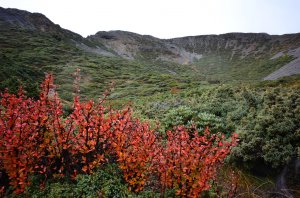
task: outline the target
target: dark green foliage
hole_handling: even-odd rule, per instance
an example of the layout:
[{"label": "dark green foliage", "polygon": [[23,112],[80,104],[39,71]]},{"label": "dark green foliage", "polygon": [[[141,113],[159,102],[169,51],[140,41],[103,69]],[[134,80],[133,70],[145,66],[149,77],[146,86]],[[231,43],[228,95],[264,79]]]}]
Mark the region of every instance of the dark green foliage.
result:
[{"label": "dark green foliage", "polygon": [[122,175],[118,168],[116,164],[112,164],[97,171],[91,175],[78,175],[75,182],[66,181],[65,179],[61,178],[54,179],[47,183],[44,189],[42,191],[39,187],[39,178],[33,178],[31,186],[28,188],[26,193],[21,196],[26,197],[47,197],[51,198],[62,197],[83,197],[87,198],[100,197],[117,197],[129,197],[131,193],[129,192],[125,183],[122,179]]},{"label": "dark green foliage", "polygon": [[207,126],[213,133],[219,132],[223,132],[228,133],[232,132],[232,129],[226,125],[223,119],[213,114],[204,112],[199,112],[196,110],[192,110],[192,108],[187,106],[180,106],[180,107],[169,110],[165,115],[163,122],[166,128],[167,129],[171,129],[175,126],[182,125],[184,125],[189,128],[192,127],[196,127],[199,131],[203,131]]},{"label": "dark green foliage", "polygon": [[283,87],[279,87],[277,88],[268,88],[260,96],[262,100],[259,109],[253,109],[251,113],[246,116],[243,121],[244,125],[240,138],[243,140],[235,153],[238,158],[242,158],[245,162],[249,161],[253,163],[261,158],[267,163],[272,165],[274,168],[285,164],[292,159],[297,157],[297,150],[300,145],[299,143],[300,137],[299,131],[300,131],[299,117],[300,113],[300,93],[299,89],[294,89]]},{"label": "dark green foliage", "polygon": [[97,172],[91,175],[82,175],[78,176],[76,188],[74,190],[76,194],[74,195],[77,197],[96,197],[101,195],[105,197],[128,197],[130,193],[129,192],[126,185],[123,182],[121,173],[116,165],[110,165],[104,169]]},{"label": "dark green foliage", "polygon": [[146,100],[136,102],[136,110],[140,111],[140,115],[145,115],[150,119],[163,121],[161,124],[167,128],[172,128],[173,124],[181,124],[189,126],[193,124],[200,128],[210,126],[213,130],[231,134],[234,131],[239,133],[240,141],[232,156],[235,161],[244,166],[249,167],[253,167],[261,162],[267,166],[277,168],[288,163],[291,159],[296,158],[300,145],[300,88],[300,84],[299,80],[285,81],[282,85],[282,79],[276,82],[242,85],[224,85],[204,86],[188,90],[175,94],[163,94],[154,96]]}]

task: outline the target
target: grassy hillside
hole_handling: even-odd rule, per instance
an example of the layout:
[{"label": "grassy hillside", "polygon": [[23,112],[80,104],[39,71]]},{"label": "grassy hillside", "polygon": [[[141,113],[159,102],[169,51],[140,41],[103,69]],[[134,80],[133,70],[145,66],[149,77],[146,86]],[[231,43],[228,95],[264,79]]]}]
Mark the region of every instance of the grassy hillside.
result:
[{"label": "grassy hillside", "polygon": [[16,91],[19,85],[23,85],[28,92],[30,96],[36,96],[39,84],[44,77],[44,72],[51,72],[55,74],[57,84],[59,85],[58,90],[65,101],[71,101],[73,88],[74,74],[77,68],[81,69],[81,93],[87,97],[98,97],[110,83],[115,82],[115,89],[112,98],[125,98],[129,99],[135,96],[142,96],[151,95],[156,92],[170,91],[172,89],[183,89],[187,88],[191,85],[199,83],[201,76],[196,75],[189,67],[165,62],[143,62],[128,60],[118,57],[105,57],[87,53],[75,47],[69,39],[57,37],[55,34],[49,34],[41,32],[5,26],[5,28],[1,28],[0,41],[0,53],[1,59],[0,66],[1,72],[0,77],[1,85],[0,89],[8,88],[12,91]]},{"label": "grassy hillside", "polygon": [[198,70],[198,72],[204,74],[209,80],[209,78],[227,82],[236,81],[257,81],[261,80],[266,76],[272,72],[280,68],[294,59],[294,57],[288,55],[280,57],[276,59],[270,59],[268,56],[264,58],[256,59],[251,57],[247,57],[242,59],[236,57],[230,61],[227,55],[211,55],[198,60],[195,64],[195,66]]},{"label": "grassy hillside", "polygon": [[1,25],[0,34],[0,54],[1,58],[0,67],[1,72],[0,76],[1,88],[2,90],[7,87],[13,90],[17,89],[18,85],[23,85],[32,96],[37,94],[38,85],[44,77],[44,73],[52,70],[53,66],[60,65],[65,65],[73,58],[82,54],[81,52],[63,40],[52,35],[45,33],[23,29],[17,27]]}]

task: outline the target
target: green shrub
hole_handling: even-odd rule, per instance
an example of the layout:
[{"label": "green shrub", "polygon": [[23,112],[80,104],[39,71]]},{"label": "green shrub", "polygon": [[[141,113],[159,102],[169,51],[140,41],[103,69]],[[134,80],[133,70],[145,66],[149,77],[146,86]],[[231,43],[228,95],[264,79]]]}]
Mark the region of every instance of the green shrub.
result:
[{"label": "green shrub", "polygon": [[227,126],[225,122],[222,118],[210,113],[203,112],[199,112],[187,106],[180,106],[180,107],[172,109],[167,112],[163,121],[163,123],[167,129],[172,129],[174,126],[183,125],[187,127],[196,127],[199,131],[203,131],[206,127],[210,127],[209,128],[213,133],[220,132],[229,134],[233,132],[233,128],[231,126]]},{"label": "green shrub", "polygon": [[118,198],[125,197],[129,197],[130,193],[127,188],[123,180],[122,175],[117,165],[113,164],[109,164],[101,169],[100,169],[91,175],[78,175],[75,182],[67,181],[66,179],[62,178],[53,179],[47,183],[44,189],[42,191],[39,187],[39,180],[42,178],[32,177],[32,184],[27,188],[26,192],[21,196],[26,197],[30,196],[34,198],[45,197],[53,198],[60,197],[76,197],[80,198],[82,197],[86,198],[101,197],[114,197]]},{"label": "green shrub", "polygon": [[269,88],[262,92],[262,100],[259,108],[254,109],[246,116],[242,119],[241,124],[243,124],[240,136],[241,141],[234,154],[238,159],[241,159],[245,162],[255,164],[255,162],[261,160],[275,168],[284,165],[297,156],[297,148],[299,147],[300,133],[299,135],[300,127],[299,119],[300,111],[300,92],[289,88]]}]

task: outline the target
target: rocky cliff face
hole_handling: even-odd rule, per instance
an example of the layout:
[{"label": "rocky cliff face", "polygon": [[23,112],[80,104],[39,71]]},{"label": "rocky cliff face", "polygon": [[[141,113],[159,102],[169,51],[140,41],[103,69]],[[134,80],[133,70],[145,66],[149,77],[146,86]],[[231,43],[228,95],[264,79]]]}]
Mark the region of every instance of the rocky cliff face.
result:
[{"label": "rocky cliff face", "polygon": [[187,51],[179,46],[165,40],[160,39],[147,35],[141,35],[129,32],[121,31],[115,31],[105,32],[101,31],[92,36],[87,37],[89,41],[94,43],[118,56],[128,59],[150,60],[155,61],[155,60],[175,62],[181,64],[187,64],[192,63],[196,59],[201,59],[202,55]]},{"label": "rocky cliff face", "polygon": [[263,33],[227,33],[229,34],[215,35],[209,35],[189,37],[178,38],[166,40],[189,51],[207,55],[226,52],[230,52],[231,56],[237,55],[241,58],[252,56],[257,58],[261,56],[273,54],[281,50],[285,50],[298,47],[300,44],[300,34],[283,35],[281,36],[274,35],[270,35]]},{"label": "rocky cliff face", "polygon": [[235,56],[242,59],[246,57],[250,57],[259,58],[265,56],[271,56],[281,51],[285,51],[294,49],[300,46],[300,34],[294,34],[278,36],[276,35],[270,35],[263,33],[231,33],[219,35],[209,35],[188,37],[169,39],[165,39],[165,40],[146,35],[140,35],[133,33],[121,31],[111,31],[109,32],[99,32],[96,34],[87,38],[91,41],[105,46],[106,49],[115,52],[115,54],[129,59],[139,58],[144,56],[149,58],[165,60],[177,62],[181,64],[185,64],[192,63],[196,60],[200,59],[204,56],[227,53],[231,59]]}]

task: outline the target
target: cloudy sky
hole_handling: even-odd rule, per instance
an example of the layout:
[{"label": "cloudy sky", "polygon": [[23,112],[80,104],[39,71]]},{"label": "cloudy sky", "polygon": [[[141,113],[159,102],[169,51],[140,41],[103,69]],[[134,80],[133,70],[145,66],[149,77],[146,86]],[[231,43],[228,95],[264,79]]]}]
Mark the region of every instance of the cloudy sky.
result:
[{"label": "cloudy sky", "polygon": [[55,23],[59,24],[60,26],[85,36],[94,34],[98,31],[118,30],[122,30],[151,35],[161,38],[171,38],[191,35],[218,34],[230,32],[265,32],[271,34],[280,34],[300,32],[300,0],[146,0],[65,0],[0,0],[0,6],[27,10],[31,12],[38,12],[42,13]]}]

